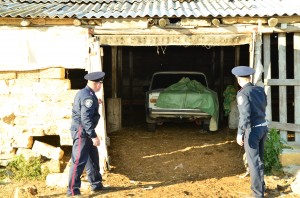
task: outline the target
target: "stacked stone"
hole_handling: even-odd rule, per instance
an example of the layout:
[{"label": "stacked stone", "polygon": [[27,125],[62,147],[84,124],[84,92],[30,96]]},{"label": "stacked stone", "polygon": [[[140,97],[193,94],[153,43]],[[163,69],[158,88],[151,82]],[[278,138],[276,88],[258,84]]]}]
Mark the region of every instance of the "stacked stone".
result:
[{"label": "stacked stone", "polygon": [[33,141],[35,136],[59,135],[60,139],[60,145],[72,145],[69,129],[71,118],[71,110],[74,97],[78,90],[71,90],[70,80],[65,78],[65,68],[49,68],[40,70],[28,71],[0,71],[0,161],[0,165],[6,166],[15,155],[22,155],[27,159],[31,157],[36,157],[42,155],[50,159],[52,164],[56,164],[53,169],[57,172],[61,169],[57,167],[64,154],[62,149],[37,140]]}]

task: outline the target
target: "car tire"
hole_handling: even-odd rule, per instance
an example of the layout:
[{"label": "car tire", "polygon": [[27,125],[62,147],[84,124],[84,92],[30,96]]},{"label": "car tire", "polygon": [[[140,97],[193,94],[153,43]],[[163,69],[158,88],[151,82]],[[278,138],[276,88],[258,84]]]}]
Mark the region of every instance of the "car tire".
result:
[{"label": "car tire", "polygon": [[147,130],[150,132],[155,132],[156,128],[156,124],[154,123],[147,123]]}]

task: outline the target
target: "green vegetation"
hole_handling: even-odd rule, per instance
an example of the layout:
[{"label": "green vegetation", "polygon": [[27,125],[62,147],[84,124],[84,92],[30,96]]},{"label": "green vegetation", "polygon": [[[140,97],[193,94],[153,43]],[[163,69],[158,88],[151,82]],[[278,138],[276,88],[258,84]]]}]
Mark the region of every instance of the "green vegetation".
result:
[{"label": "green vegetation", "polygon": [[279,131],[275,129],[271,129],[268,134],[267,139],[265,144],[264,153],[264,169],[266,174],[272,174],[280,172],[282,172],[282,166],[279,159],[279,155],[282,153],[283,149],[283,148],[287,148],[286,143],[283,139],[281,139]]},{"label": "green vegetation", "polygon": [[6,177],[8,177],[12,179],[29,179],[33,180],[38,179],[44,179],[45,177],[41,170],[41,158],[32,158],[27,161],[22,154],[19,156],[15,156],[5,169],[1,169],[0,172],[0,178],[2,179]]}]

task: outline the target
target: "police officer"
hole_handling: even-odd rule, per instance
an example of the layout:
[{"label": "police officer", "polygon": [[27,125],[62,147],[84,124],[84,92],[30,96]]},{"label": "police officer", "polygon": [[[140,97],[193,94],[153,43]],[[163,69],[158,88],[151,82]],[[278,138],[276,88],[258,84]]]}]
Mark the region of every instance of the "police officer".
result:
[{"label": "police officer", "polygon": [[265,111],[267,103],[266,96],[263,88],[258,86],[253,85],[250,81],[251,80],[250,75],[254,74],[255,70],[247,66],[238,66],[232,69],[232,73],[236,76],[238,83],[241,87],[241,88],[237,94],[237,99],[239,114],[239,121],[237,138],[237,142],[240,146],[244,146],[246,153],[250,174],[251,184],[252,196],[259,198],[264,196],[265,187],[264,178],[264,145],[266,138],[268,130],[267,125],[265,118]]},{"label": "police officer", "polygon": [[100,144],[100,140],[96,134],[95,129],[97,125],[100,118],[99,109],[99,104],[101,101],[96,97],[95,92],[97,92],[101,89],[103,81],[105,74],[104,72],[93,72],[85,75],[84,77],[87,81],[87,86],[78,92],[75,97],[73,106],[72,111],[72,121],[70,130],[73,141],[70,172],[69,173],[69,179],[68,183],[67,196],[73,196],[80,195],[80,190],[81,182],[80,177],[85,167],[88,179],[91,184],[91,191],[97,191],[103,189],[102,181],[102,177],[100,173],[99,160],[99,156],[97,146],[101,145]]}]

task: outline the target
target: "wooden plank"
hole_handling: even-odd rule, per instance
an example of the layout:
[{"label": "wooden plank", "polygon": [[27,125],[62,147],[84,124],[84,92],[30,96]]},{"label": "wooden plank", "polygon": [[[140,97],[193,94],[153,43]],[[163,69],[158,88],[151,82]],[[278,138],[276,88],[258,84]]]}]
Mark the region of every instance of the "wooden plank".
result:
[{"label": "wooden plank", "polygon": [[238,66],[240,63],[240,46],[235,46],[235,66]]},{"label": "wooden plank", "polygon": [[276,122],[272,121],[273,122],[270,122],[268,126],[270,130],[271,129],[273,128],[281,131],[296,131],[294,132],[299,133],[300,129],[300,124],[284,123],[280,122]]},{"label": "wooden plank", "polygon": [[239,23],[246,24],[258,24],[258,21],[260,21],[263,23],[261,24],[266,24],[268,20],[268,18],[252,17],[234,17],[232,18],[222,18],[221,20],[223,25],[224,24],[234,24],[238,23],[241,24]]},{"label": "wooden plank", "polygon": [[[223,24],[235,24],[237,23],[242,24],[240,23],[247,24],[258,24],[258,21],[261,21],[262,24],[266,24],[268,22],[268,18],[252,17],[235,17],[231,18],[227,17],[229,18],[223,18],[222,21]],[[277,20],[278,18],[278,23],[299,23],[300,21],[300,17],[298,16],[293,16],[291,17],[276,17]]]},{"label": "wooden plank", "polygon": [[1,71],[0,74],[0,80],[1,80],[16,79],[17,77],[17,73],[13,71]]},{"label": "wooden plank", "polygon": [[[295,33],[294,36],[294,76],[295,79],[300,79],[300,33]],[[295,124],[300,124],[300,84],[299,84],[295,86],[294,91],[294,100]],[[300,130],[297,130],[298,133],[295,133],[295,142],[300,145]]]},{"label": "wooden plank", "polygon": [[[254,57],[255,41],[255,33],[252,33],[252,41],[250,42],[249,49],[249,66],[252,68],[254,68]],[[254,79],[252,77],[252,83]]]},{"label": "wooden plank", "polygon": [[264,85],[269,86],[300,86],[300,79],[266,79],[265,78]]},{"label": "wooden plank", "polygon": [[111,64],[112,70],[112,98],[117,98],[117,48],[116,46],[112,46],[111,48],[112,58],[112,66]]},{"label": "wooden plank", "polygon": [[[286,79],[286,35],[285,33],[282,33],[278,34],[278,58],[279,64],[278,62],[279,68],[279,79],[283,79],[282,80]],[[287,99],[286,86],[279,86],[279,119],[281,123],[287,123]],[[283,130],[280,131],[281,138],[287,141],[287,131]]]},{"label": "wooden plank", "polygon": [[159,45],[159,46],[182,45],[198,45],[221,46],[226,46],[239,45],[248,44],[251,42],[252,38],[250,34],[235,34],[231,35],[103,35],[99,36],[99,40],[101,45],[122,46],[155,46]]},{"label": "wooden plank", "polygon": [[102,19],[101,28],[110,29],[134,29],[138,28],[141,29],[148,28],[148,20],[147,18],[137,19],[113,19],[110,18],[106,19]]},{"label": "wooden plank", "polygon": [[122,91],[123,75],[123,55],[122,57],[123,53],[123,47],[118,47],[117,54],[117,78],[118,86],[117,84],[118,90],[117,94],[120,96],[122,95]]},{"label": "wooden plank", "polygon": [[180,22],[182,26],[196,26],[194,27],[201,26],[211,26],[211,20],[209,19],[196,19],[182,18]]},{"label": "wooden plank", "polygon": [[[264,82],[269,81],[267,80],[271,79],[271,57],[270,38],[270,34],[264,34],[263,37],[263,56],[264,74]],[[272,120],[272,107],[271,92],[271,88],[269,85],[265,85],[265,92],[267,96],[267,100],[266,115],[266,119],[270,121]]]},{"label": "wooden plank", "polygon": [[262,61],[262,36],[260,33],[256,33],[256,35],[254,45],[254,68],[256,72],[253,75],[253,83],[257,86],[265,87],[264,86],[262,76],[262,75],[264,71]]},{"label": "wooden plank", "polygon": [[[75,20],[71,18],[57,19],[58,18],[53,19],[47,18],[48,19],[42,18],[36,18],[32,19],[27,19],[30,21],[30,25],[37,26],[54,25],[73,25],[73,20]],[[20,26],[20,24],[22,20],[22,18],[1,18],[0,21],[0,25],[5,25]]]},{"label": "wooden plank", "polygon": [[[230,25],[219,27],[213,27],[215,26],[207,27],[200,27],[196,28],[194,27],[172,26],[166,26],[165,28],[153,27],[145,29],[104,29],[99,26],[94,26],[93,33],[96,35],[181,35],[216,34],[249,34],[253,32],[253,31],[257,31],[257,25],[247,25],[239,24],[237,25]],[[294,24],[288,24],[287,29],[282,29],[278,27],[271,27],[267,25],[261,25],[261,33],[272,33],[295,32],[300,32],[300,23],[296,23]]]},{"label": "wooden plank", "polygon": [[[103,85],[100,91],[96,93],[97,97],[102,100],[102,103],[103,104],[99,105],[99,113],[101,116],[98,124],[96,128],[96,132],[98,136],[100,139],[100,146],[97,147],[99,152],[100,173],[103,174],[107,169],[109,156],[108,155],[107,146],[109,138],[107,137],[106,122],[105,106],[104,95],[104,88]],[[89,72],[102,71],[102,68],[101,51],[99,42],[95,39],[90,45],[90,57],[91,71]]]}]

